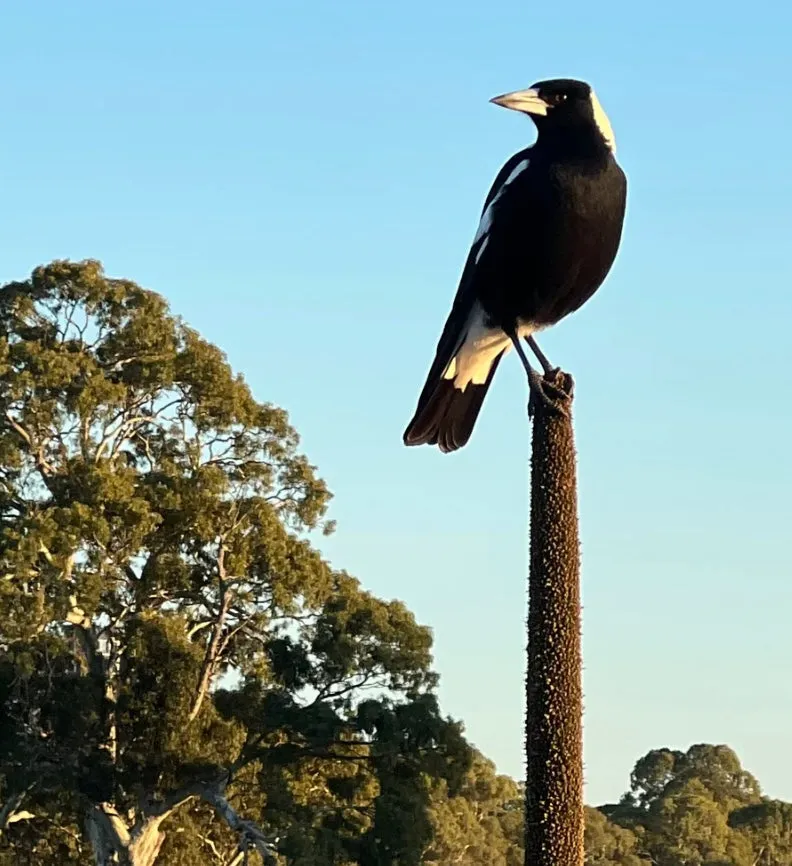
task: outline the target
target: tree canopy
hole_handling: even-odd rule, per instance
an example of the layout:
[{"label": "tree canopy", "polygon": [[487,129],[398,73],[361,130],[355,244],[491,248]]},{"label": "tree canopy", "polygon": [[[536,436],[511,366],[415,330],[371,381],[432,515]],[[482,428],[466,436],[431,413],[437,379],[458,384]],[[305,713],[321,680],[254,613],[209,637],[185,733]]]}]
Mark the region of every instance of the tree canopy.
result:
[{"label": "tree canopy", "polygon": [[[431,666],[431,635],[399,601],[382,601],[321,559],[310,533],[333,530],[325,515],[331,494],[306,457],[283,409],[257,401],[218,349],[170,313],[162,297],[127,280],[109,279],[97,261],[52,263],[0,289],[0,693],[6,711],[0,724],[0,767],[6,840],[41,834],[41,821],[63,832],[47,833],[53,862],[66,863],[92,848],[98,862],[187,862],[197,856],[231,862],[235,847],[254,849],[267,861],[417,863],[430,833],[428,776],[460,784],[470,759],[459,725],[440,716]],[[177,812],[195,825],[192,833],[167,834]]]},{"label": "tree canopy", "polygon": [[[733,750],[724,745],[696,744],[685,752],[667,749],[653,750],[636,762],[629,789],[618,804],[601,807],[601,812],[608,820],[608,829],[630,832],[630,852],[657,866],[785,866],[792,863],[792,830],[790,805],[764,798],[757,780],[743,768]],[[626,863],[631,862],[612,857],[602,863]]]}]

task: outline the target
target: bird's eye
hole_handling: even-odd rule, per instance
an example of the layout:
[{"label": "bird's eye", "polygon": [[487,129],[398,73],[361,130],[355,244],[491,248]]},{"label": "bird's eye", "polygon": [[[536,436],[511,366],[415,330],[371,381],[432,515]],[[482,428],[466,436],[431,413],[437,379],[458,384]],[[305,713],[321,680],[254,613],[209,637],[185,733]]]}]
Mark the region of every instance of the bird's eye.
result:
[{"label": "bird's eye", "polygon": [[552,105],[556,106],[561,104],[566,101],[567,97],[567,93],[555,93],[550,96],[548,100]]}]

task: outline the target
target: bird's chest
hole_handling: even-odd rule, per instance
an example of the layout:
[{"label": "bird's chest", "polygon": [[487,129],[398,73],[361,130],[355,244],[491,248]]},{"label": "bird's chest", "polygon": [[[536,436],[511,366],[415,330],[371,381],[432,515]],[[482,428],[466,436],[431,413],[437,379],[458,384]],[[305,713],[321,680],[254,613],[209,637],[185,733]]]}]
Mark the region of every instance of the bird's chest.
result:
[{"label": "bird's chest", "polygon": [[503,202],[505,219],[500,223],[502,231],[498,239],[493,240],[484,306],[496,318],[530,322],[540,325],[554,322],[578,306],[598,288],[612,264],[618,244],[623,213],[623,197],[607,172],[578,170],[562,167],[546,171],[531,179],[530,188],[514,189],[508,200]]},{"label": "bird's chest", "polygon": [[511,238],[513,257],[510,269],[513,277],[537,290],[559,293],[572,290],[585,290],[592,283],[598,284],[612,261],[620,232],[622,208],[606,172],[574,172],[561,170],[550,174],[531,196],[515,206],[522,211],[522,218],[513,222],[519,233]]},{"label": "bird's chest", "polygon": [[601,249],[603,239],[610,231],[615,208],[607,177],[600,173],[576,173],[559,171],[551,174],[535,193],[537,201],[524,200],[518,207],[523,207],[525,215],[523,222],[528,230],[519,243],[524,252],[544,259],[548,266],[563,266],[560,256],[586,257],[596,256]]}]

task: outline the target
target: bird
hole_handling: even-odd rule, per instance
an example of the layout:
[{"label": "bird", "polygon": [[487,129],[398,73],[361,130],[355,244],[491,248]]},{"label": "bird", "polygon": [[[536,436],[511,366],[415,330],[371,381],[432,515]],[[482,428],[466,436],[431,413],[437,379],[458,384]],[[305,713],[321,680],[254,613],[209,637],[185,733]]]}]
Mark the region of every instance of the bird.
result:
[{"label": "bird", "polygon": [[525,340],[547,375],[555,371],[537,345],[533,335],[553,325],[581,307],[596,292],[610,272],[621,243],[627,196],[627,177],[616,160],[616,142],[611,124],[591,84],[568,77],[540,81],[527,88],[491,98],[492,103],[527,115],[537,128],[535,144],[511,156],[499,171],[484,202],[479,224],[465,262],[458,287],[414,414],[403,435],[405,445],[437,445],[444,454],[466,446],[495,373],[503,357],[514,347],[527,374],[531,399],[548,401],[547,380],[530,364],[520,340]]}]

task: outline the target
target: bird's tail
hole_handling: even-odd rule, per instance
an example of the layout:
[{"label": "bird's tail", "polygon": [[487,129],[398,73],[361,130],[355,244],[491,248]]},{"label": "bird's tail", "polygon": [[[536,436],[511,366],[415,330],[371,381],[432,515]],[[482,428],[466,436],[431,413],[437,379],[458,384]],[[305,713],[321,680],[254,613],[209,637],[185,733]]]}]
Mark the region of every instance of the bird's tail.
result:
[{"label": "bird's tail", "polygon": [[437,445],[444,454],[459,449],[468,442],[495,372],[504,353],[502,352],[493,359],[486,380],[481,384],[468,383],[464,390],[455,387],[453,379],[437,377],[432,384],[426,383],[414,416],[405,430],[403,441],[408,446],[426,444]]}]

